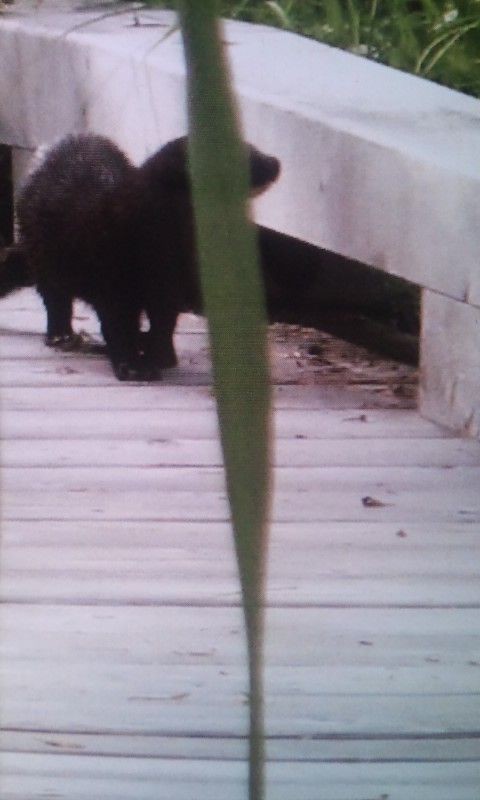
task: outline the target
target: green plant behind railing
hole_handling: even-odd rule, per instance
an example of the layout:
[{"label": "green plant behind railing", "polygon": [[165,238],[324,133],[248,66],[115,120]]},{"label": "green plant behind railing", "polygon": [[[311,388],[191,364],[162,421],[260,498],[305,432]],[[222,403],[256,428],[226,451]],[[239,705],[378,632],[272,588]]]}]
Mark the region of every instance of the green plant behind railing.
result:
[{"label": "green plant behind railing", "polygon": [[249,662],[250,707],[249,800],[261,800],[263,793],[263,697],[262,682],[263,582],[266,551],[266,525],[269,496],[269,390],[265,317],[254,233],[247,219],[248,177],[245,151],[239,136],[228,76],[215,19],[216,0],[179,0],[178,4],[187,65],[187,82],[189,117],[190,161],[203,294],[209,325],[217,404],[228,491],[245,616]]},{"label": "green plant behind railing", "polygon": [[[318,40],[393,67],[431,79],[449,87],[480,97],[480,0],[219,0],[219,13],[226,17],[277,26]],[[171,7],[175,0],[151,0],[162,7]]]}]

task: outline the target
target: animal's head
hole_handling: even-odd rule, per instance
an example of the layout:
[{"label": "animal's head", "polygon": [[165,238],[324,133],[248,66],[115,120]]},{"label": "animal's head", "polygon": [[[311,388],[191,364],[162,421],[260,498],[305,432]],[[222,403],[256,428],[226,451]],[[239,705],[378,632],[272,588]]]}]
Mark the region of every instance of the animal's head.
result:
[{"label": "animal's head", "polygon": [[[157,183],[158,181],[170,190],[179,191],[190,189],[190,178],[188,164],[188,141],[186,136],[171,141],[144,162],[142,170]],[[251,196],[256,196],[264,192],[277,178],[280,172],[280,161],[273,156],[266,155],[252,145],[246,144],[250,170],[250,190]]]}]

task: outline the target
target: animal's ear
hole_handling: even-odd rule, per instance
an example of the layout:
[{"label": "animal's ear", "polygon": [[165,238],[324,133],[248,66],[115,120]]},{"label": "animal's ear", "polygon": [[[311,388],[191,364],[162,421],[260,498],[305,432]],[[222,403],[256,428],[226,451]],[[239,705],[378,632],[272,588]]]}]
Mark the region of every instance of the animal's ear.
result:
[{"label": "animal's ear", "polygon": [[280,161],[276,157],[267,155],[263,153],[251,145],[249,145],[250,183],[250,191],[253,196],[260,194],[268,188],[279,176],[281,167]]},{"label": "animal's ear", "polygon": [[149,160],[154,166],[155,178],[160,181],[164,186],[170,190],[189,190],[190,186],[190,180],[188,164],[187,137],[182,137],[169,142],[156,154]]}]

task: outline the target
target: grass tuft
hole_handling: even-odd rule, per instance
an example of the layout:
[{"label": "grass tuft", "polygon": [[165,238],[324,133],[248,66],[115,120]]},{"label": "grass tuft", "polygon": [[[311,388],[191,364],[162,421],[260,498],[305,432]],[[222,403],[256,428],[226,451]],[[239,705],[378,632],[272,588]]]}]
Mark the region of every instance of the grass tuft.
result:
[{"label": "grass tuft", "polygon": [[[225,17],[274,26],[292,31],[410,73],[424,77],[449,87],[480,98],[480,0],[361,0],[218,0],[219,13]],[[174,8],[174,1],[156,2],[164,8]]]}]

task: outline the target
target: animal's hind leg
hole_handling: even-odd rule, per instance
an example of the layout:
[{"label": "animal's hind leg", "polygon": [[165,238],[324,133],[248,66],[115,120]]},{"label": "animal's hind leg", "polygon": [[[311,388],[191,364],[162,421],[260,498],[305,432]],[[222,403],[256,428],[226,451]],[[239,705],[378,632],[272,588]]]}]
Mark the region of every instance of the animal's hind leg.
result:
[{"label": "animal's hind leg", "polygon": [[41,294],[47,313],[47,324],[46,345],[54,347],[59,347],[65,349],[74,349],[77,345],[76,338],[71,325],[73,299],[69,294],[61,290],[39,287],[39,293]]}]

